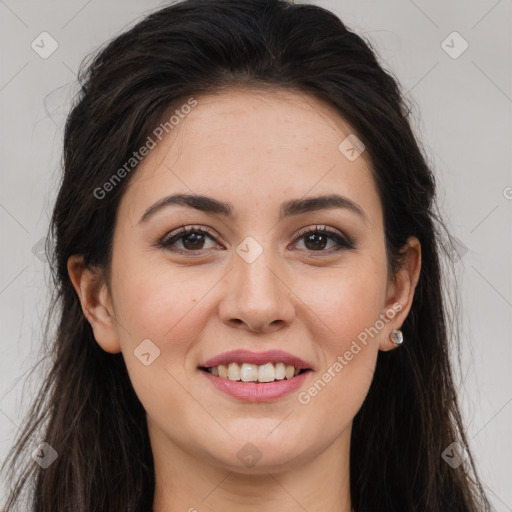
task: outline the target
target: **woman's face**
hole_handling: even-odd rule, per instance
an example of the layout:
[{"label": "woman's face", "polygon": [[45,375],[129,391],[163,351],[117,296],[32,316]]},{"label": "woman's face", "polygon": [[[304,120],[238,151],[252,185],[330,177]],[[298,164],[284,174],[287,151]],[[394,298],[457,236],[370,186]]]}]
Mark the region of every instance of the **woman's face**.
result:
[{"label": "woman's face", "polygon": [[[371,383],[378,351],[391,349],[390,331],[400,327],[410,307],[406,273],[394,284],[388,275],[381,204],[364,149],[346,138],[353,132],[332,108],[311,96],[293,92],[233,91],[195,98],[198,105],[180,110],[179,122],[161,138],[152,135],[155,144],[133,175],[119,206],[114,236],[110,291],[103,287],[102,300],[116,322],[92,322],[97,341],[107,352],[122,352],[134,388],[147,413],[148,426],[154,452],[185,454],[215,466],[251,472],[297,467],[335,444],[347,447],[352,419],[360,408]],[[251,363],[241,368],[245,379],[278,379],[273,383],[235,381],[203,369],[211,360],[237,349],[252,353],[224,358],[230,377],[237,378],[235,363]],[[282,379],[282,364],[300,366],[293,358],[300,358],[309,370],[296,377]],[[204,200],[160,203],[173,195],[206,196]],[[182,226],[194,230],[179,236]],[[306,234],[318,227],[319,234]]]}]

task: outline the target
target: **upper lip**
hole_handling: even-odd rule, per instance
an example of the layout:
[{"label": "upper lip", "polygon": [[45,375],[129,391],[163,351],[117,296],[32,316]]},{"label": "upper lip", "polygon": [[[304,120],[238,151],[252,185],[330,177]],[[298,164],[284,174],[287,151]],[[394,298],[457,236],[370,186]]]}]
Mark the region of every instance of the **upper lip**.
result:
[{"label": "upper lip", "polygon": [[294,366],[297,369],[312,369],[312,365],[303,359],[281,350],[271,350],[263,352],[254,352],[242,349],[238,349],[222,353],[210,359],[199,367],[209,368],[218,366],[221,364],[227,364],[233,362],[240,363],[249,363],[259,365],[263,365],[267,363],[276,363],[281,362],[285,364]]}]

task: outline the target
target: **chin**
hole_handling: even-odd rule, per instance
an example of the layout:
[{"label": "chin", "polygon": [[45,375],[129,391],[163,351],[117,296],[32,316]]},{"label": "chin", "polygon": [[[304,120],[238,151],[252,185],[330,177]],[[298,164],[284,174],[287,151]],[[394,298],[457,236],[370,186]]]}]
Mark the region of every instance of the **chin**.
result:
[{"label": "chin", "polygon": [[[304,438],[295,440],[285,436],[287,442],[281,437],[271,439],[264,434],[260,437],[247,434],[247,441],[242,441],[235,439],[223,444],[220,453],[210,453],[217,465],[234,472],[252,474],[264,474],[270,472],[275,473],[289,470],[300,465],[301,461],[308,458],[308,453],[314,448],[304,446]],[[217,448],[222,445],[216,444]]]}]

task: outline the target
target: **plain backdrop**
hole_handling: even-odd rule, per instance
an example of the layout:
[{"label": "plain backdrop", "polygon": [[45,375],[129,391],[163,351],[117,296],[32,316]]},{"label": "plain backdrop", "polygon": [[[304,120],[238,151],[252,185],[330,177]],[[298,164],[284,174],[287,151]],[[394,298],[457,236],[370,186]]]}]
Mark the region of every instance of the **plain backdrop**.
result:
[{"label": "plain backdrop", "polygon": [[[512,376],[512,225],[512,41],[511,0],[452,1],[434,0],[327,0],[314,2],[335,11],[349,27],[373,43],[382,64],[395,74],[415,106],[412,115],[413,126],[438,177],[440,203],[447,222],[456,238],[460,280],[463,363],[457,382],[472,449],[478,461],[479,470],[497,512],[512,511]],[[48,269],[39,252],[40,242],[46,232],[60,172],[62,127],[75,91],[77,68],[84,57],[149,12],[165,4],[154,0],[52,0],[46,1],[0,0],[0,34],[1,60],[0,83],[1,132],[0,199],[0,307],[1,331],[0,384],[0,457],[3,461],[38,385],[23,389],[26,373],[37,360],[47,302]],[[59,46],[48,57],[53,44]]]}]

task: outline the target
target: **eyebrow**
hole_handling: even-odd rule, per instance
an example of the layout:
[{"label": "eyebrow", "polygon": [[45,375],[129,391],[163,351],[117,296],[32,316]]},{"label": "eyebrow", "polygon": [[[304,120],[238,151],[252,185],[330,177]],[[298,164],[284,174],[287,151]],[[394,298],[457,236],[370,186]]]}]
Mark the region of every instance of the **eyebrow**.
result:
[{"label": "eyebrow", "polygon": [[[162,209],[173,205],[186,206],[203,212],[221,215],[230,218],[236,218],[235,210],[230,202],[223,202],[208,196],[189,194],[175,194],[164,197],[149,207],[148,207],[139,220],[139,224],[146,222],[149,218]],[[344,196],[336,194],[329,194],[320,196],[290,200],[282,203],[281,207],[279,220],[298,214],[332,208],[340,208],[349,210],[361,217],[362,221],[369,222],[360,206],[348,198]]]}]

